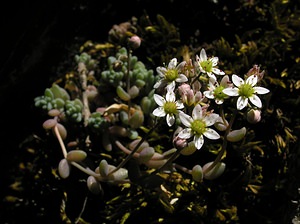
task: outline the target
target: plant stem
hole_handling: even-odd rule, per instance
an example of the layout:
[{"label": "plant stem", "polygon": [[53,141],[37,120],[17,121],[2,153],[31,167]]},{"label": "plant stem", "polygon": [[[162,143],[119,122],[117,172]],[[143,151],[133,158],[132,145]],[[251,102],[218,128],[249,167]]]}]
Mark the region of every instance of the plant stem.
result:
[{"label": "plant stem", "polygon": [[157,127],[159,123],[157,121],[155,124],[149,131],[139,142],[127,157],[113,170],[108,174],[108,176],[124,166],[134,155],[141,145],[148,137]]},{"label": "plant stem", "polygon": [[212,164],[204,171],[203,172],[203,173],[207,173],[213,169],[216,165],[217,163],[221,161],[223,155],[226,150],[228,141],[227,140],[227,136],[231,129],[237,114],[237,110],[235,110],[233,115],[232,116],[228,126],[225,132],[222,146],[221,150],[218,154],[216,158]]}]

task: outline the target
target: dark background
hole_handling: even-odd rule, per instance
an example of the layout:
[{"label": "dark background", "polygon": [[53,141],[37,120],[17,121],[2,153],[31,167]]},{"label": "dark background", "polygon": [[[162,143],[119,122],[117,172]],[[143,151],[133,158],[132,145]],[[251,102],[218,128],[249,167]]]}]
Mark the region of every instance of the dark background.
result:
[{"label": "dark background", "polygon": [[[65,73],[63,62],[77,50],[79,46],[87,40],[91,40],[99,42],[106,41],[110,28],[114,25],[130,20],[132,16],[139,17],[146,12],[153,20],[157,14],[163,15],[167,21],[179,28],[182,41],[187,40],[196,30],[200,30],[199,43],[216,39],[222,35],[226,39],[234,38],[235,31],[242,33],[243,28],[228,25],[222,22],[222,7],[218,9],[216,4],[209,0],[200,1],[201,7],[196,6],[193,0],[178,1],[174,0],[133,0],[127,1],[111,0],[99,0],[89,1],[77,0],[60,1],[56,0],[50,1],[42,1],[33,0],[24,2],[9,1],[1,4],[0,9],[1,50],[0,71],[0,125],[1,129],[0,148],[1,179],[0,183],[1,189],[0,223],[22,223],[26,222],[37,223],[36,216],[31,209],[26,210],[21,213],[3,214],[7,209],[2,206],[8,205],[3,202],[5,196],[11,192],[9,186],[12,182],[13,171],[17,169],[23,153],[19,146],[26,138],[41,129],[42,119],[34,106],[34,98],[43,94],[45,89],[50,86],[57,77]],[[231,16],[226,22],[239,23],[233,10]],[[235,0],[230,4],[234,10],[239,1]],[[256,25],[251,22],[252,18],[248,18],[248,28]],[[43,219],[44,223],[54,223],[48,220]],[[213,14],[219,10],[219,17]],[[4,217],[11,217],[5,221]],[[51,214],[44,216],[50,218]]]},{"label": "dark background", "polygon": [[[157,14],[161,14],[171,23],[180,27],[184,34],[183,39],[194,33],[195,29],[201,25],[204,31],[210,24],[215,21],[213,15],[207,16],[207,10],[214,5],[209,1],[204,2],[207,7],[195,8],[192,1],[138,1],[78,1],[42,1],[33,0],[24,2],[8,1],[1,4],[0,11],[1,21],[1,31],[0,92],[1,117],[0,121],[1,133],[1,143],[0,147],[1,153],[1,202],[9,191],[9,186],[12,182],[12,175],[21,160],[22,153],[19,146],[28,137],[41,128],[41,120],[34,106],[34,98],[43,94],[45,88],[49,87],[60,71],[58,67],[63,67],[62,63],[70,54],[76,45],[81,44],[87,40],[91,40],[101,42],[107,39],[108,32],[113,25],[130,20],[132,16],[139,17],[145,12],[154,18]],[[35,214],[26,214],[25,210],[23,215],[15,214],[5,216],[11,217],[15,215],[15,220],[2,220],[1,214],[0,223],[19,223],[27,219],[31,221]],[[6,211],[5,206],[1,204],[0,211]]]}]

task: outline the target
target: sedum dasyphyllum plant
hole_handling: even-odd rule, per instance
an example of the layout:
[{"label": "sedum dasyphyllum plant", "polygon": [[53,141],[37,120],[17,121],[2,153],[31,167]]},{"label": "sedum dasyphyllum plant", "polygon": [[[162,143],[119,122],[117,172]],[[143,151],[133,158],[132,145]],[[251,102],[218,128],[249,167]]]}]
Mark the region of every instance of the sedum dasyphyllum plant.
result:
[{"label": "sedum dasyphyllum plant", "polygon": [[[157,193],[157,198],[168,212],[172,213],[180,202],[184,192],[191,191],[201,193],[203,188],[209,188],[227,172],[226,157],[230,151],[237,151],[241,154],[254,148],[252,127],[262,119],[264,107],[264,97],[270,91],[262,86],[264,73],[256,64],[245,74],[236,74],[228,75],[218,67],[219,57],[209,56],[204,48],[193,58],[186,60],[174,57],[164,65],[148,70],[143,62],[139,61],[133,52],[143,43],[137,35],[131,35],[126,46],[120,47],[116,54],[108,56],[106,64],[101,67],[99,62],[88,53],[83,52],[75,57],[76,69],[64,85],[57,83],[46,89],[43,96],[35,97],[35,105],[46,111],[49,117],[42,125],[47,131],[52,132],[60,145],[61,160],[57,162],[57,172],[61,178],[66,179],[71,175],[73,169],[78,169],[86,175],[85,182],[90,193],[104,197],[108,185],[125,189],[150,190]],[[206,214],[207,206],[199,202],[197,206],[199,214]],[[125,211],[121,216],[123,221],[129,218],[131,212]],[[229,219],[238,219],[234,208]],[[192,210],[196,208],[196,203],[187,205]],[[113,220],[113,214],[108,214],[106,219]],[[118,200],[117,196],[110,204]],[[251,161],[246,160],[251,167]]]}]

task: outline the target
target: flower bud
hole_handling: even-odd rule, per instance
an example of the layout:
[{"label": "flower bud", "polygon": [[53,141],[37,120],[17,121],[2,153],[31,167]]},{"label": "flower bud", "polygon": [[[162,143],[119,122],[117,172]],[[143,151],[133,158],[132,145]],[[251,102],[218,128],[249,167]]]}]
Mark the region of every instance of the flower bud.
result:
[{"label": "flower bud", "polygon": [[243,128],[236,130],[230,131],[228,135],[227,136],[227,140],[231,142],[237,142],[241,140],[245,137],[246,132],[246,128],[244,126]]},{"label": "flower bud", "polygon": [[185,103],[189,106],[193,105],[195,101],[195,98],[193,90],[190,90],[186,92],[186,102]]},{"label": "flower bud", "polygon": [[183,139],[177,136],[173,139],[173,143],[175,147],[175,148],[181,150],[187,147],[188,144],[186,139]]},{"label": "flower bud", "polygon": [[133,48],[131,49],[136,49],[140,47],[141,43],[141,38],[136,35],[132,36],[129,40],[129,47]]},{"label": "flower bud", "polygon": [[251,109],[251,110],[247,112],[247,121],[252,124],[258,123],[261,119],[261,111],[259,110]]},{"label": "flower bud", "polygon": [[185,84],[181,84],[178,88],[178,89],[180,96],[182,96],[188,92],[190,89],[191,91],[191,88],[189,84],[183,83]]}]

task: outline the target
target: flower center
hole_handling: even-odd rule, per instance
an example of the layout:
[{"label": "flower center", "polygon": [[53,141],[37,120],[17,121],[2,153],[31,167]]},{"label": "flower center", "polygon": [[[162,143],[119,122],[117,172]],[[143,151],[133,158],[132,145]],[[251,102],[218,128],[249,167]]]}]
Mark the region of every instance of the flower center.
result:
[{"label": "flower center", "polygon": [[178,71],[175,69],[168,69],[165,73],[165,77],[168,82],[171,82],[175,80],[178,76]]},{"label": "flower center", "polygon": [[165,112],[167,113],[165,114],[176,114],[177,112],[177,107],[175,102],[166,102],[163,107]]},{"label": "flower center", "polygon": [[239,90],[238,92],[240,96],[247,98],[251,97],[255,91],[252,86],[252,85],[246,83],[241,85],[240,84]]},{"label": "flower center", "polygon": [[213,92],[215,99],[223,99],[227,98],[227,95],[224,93],[223,92],[224,87],[220,85],[221,86],[216,87]]},{"label": "flower center", "polygon": [[213,65],[212,61],[208,60],[206,61],[204,61],[200,63],[201,67],[207,72],[211,72],[212,70]]},{"label": "flower center", "polygon": [[194,120],[191,124],[191,128],[193,133],[195,134],[193,135],[201,135],[205,132],[206,126],[205,122],[202,120]]}]

